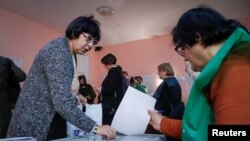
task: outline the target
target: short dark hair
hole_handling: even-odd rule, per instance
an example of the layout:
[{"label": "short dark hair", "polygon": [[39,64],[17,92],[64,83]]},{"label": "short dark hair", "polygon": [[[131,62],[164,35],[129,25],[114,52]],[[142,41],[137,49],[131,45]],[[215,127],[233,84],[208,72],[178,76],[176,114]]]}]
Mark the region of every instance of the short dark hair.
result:
[{"label": "short dark hair", "polygon": [[143,81],[143,78],[140,76],[135,76],[136,81],[138,79],[139,79]]},{"label": "short dark hair", "polygon": [[216,11],[208,7],[204,6],[196,8],[194,8],[189,10],[182,15],[177,24],[172,30],[173,40],[174,45],[178,48],[180,47],[184,48],[185,45],[189,45],[191,47],[195,44],[200,40],[202,44],[206,47],[223,41],[228,38],[233,31],[238,27],[240,27],[246,30],[247,32],[247,29],[239,22],[235,20],[229,19],[228,21],[226,18]]},{"label": "short dark hair", "polygon": [[116,64],[117,59],[116,58],[113,54],[110,53],[106,55],[101,59],[102,64],[107,65]]},{"label": "short dark hair", "polygon": [[66,30],[65,35],[68,39],[75,39],[79,38],[80,34],[84,33],[83,32],[88,34],[92,36],[97,42],[99,42],[101,37],[100,36],[101,32],[100,28],[100,24],[99,21],[95,20],[93,15],[89,15],[91,16],[81,16],[72,21],[68,26]]},{"label": "short dark hair", "polygon": [[87,83],[86,80],[86,79],[85,75],[79,75],[78,78],[79,81],[83,79],[85,83]]},{"label": "short dark hair", "polygon": [[122,71],[122,73],[123,75],[128,76],[128,72],[126,71]]}]

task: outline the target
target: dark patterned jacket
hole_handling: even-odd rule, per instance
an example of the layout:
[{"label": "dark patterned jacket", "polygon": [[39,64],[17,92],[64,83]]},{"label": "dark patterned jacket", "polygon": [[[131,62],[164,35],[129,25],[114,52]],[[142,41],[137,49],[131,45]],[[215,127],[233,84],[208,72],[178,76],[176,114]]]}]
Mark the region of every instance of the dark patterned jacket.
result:
[{"label": "dark patterned jacket", "polygon": [[66,37],[60,37],[50,42],[42,48],[36,56],[29,73],[27,78],[24,84],[18,100],[17,101],[16,108],[11,120],[8,132],[8,137],[21,136],[31,136],[37,138],[38,141],[42,141],[47,140],[47,137],[51,122],[56,112],[58,113],[68,121],[73,124],[85,131],[90,132],[96,124],[93,120],[88,117],[76,106],[74,98],[71,93],[71,84],[73,79],[73,75],[74,71],[73,62],[70,50],[69,44]]}]

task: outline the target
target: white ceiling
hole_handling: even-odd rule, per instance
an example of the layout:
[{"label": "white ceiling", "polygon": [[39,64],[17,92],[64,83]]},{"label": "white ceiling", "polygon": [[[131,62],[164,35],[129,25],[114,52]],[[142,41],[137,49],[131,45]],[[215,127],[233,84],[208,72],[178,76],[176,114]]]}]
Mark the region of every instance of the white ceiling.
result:
[{"label": "white ceiling", "polygon": [[[77,17],[83,15],[93,14],[101,23],[102,39],[99,45],[106,46],[124,43],[159,36],[169,33],[183,12],[191,8],[196,7],[199,5],[207,5],[219,11],[228,18],[234,18],[238,19],[245,18],[250,18],[250,4],[249,0],[0,0],[0,7],[13,12],[19,15],[54,29],[62,33],[63,33],[70,22]],[[111,6],[115,11],[114,15],[107,17],[102,16],[97,13],[96,8],[102,5]]]}]

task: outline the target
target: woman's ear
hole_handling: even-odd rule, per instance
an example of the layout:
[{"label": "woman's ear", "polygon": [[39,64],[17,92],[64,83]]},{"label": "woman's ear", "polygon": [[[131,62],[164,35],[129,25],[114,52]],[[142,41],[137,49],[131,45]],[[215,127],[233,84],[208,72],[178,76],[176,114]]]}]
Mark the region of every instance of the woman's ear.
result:
[{"label": "woman's ear", "polygon": [[196,41],[197,43],[201,43],[202,42],[202,38],[200,34],[198,33],[196,33]]}]

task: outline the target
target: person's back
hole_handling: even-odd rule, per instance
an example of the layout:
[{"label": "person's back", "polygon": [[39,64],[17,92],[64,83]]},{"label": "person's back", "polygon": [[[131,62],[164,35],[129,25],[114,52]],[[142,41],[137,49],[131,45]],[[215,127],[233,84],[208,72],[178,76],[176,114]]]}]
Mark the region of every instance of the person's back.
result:
[{"label": "person's back", "polygon": [[184,104],[182,101],[182,94],[181,87],[178,81],[174,76],[174,72],[172,67],[170,63],[163,63],[159,65],[158,66],[158,72],[159,78],[163,80],[161,84],[158,87],[156,91],[153,96],[157,101],[155,107],[155,109],[159,111],[165,116],[175,119],[182,119],[182,118],[184,111]]},{"label": "person's back", "polygon": [[181,87],[179,83],[175,77],[167,77],[163,82],[163,89],[159,98],[157,102],[158,105],[156,105],[155,109],[161,111],[164,116],[175,119],[182,119],[184,111],[184,104],[181,99],[182,99]]},{"label": "person's back", "polygon": [[8,126],[9,120],[8,120],[11,116],[11,105],[9,100],[8,89],[7,90],[8,86],[9,70],[9,66],[6,60],[2,57],[0,57],[0,138],[4,138],[6,135],[6,128],[8,128]]},{"label": "person's back", "polygon": [[0,56],[0,138],[5,138],[6,136],[8,127],[12,113],[11,110],[15,107],[11,106],[14,105],[18,97],[19,93],[21,89],[19,83],[20,82],[25,80],[26,76],[26,74],[19,68],[8,58],[3,58],[5,57]]},{"label": "person's back", "polygon": [[101,61],[104,65],[107,68],[108,72],[107,76],[105,78],[102,83],[102,87],[101,91],[103,111],[103,124],[106,124],[111,125],[113,118],[118,107],[124,95],[125,91],[123,83],[124,83],[123,79],[124,77],[122,73],[122,68],[118,65],[116,65],[116,57],[112,54],[107,54],[107,55],[103,57]]},{"label": "person's back", "polygon": [[[115,67],[111,69],[110,69],[109,73],[102,83],[102,91],[101,89],[102,101],[104,118],[103,123],[105,123],[111,125],[112,120],[115,113],[123,97],[124,93],[122,85],[122,81],[123,82],[121,78],[120,71],[118,70],[121,70],[120,67]],[[104,117],[108,117],[109,120],[105,120],[106,118]]]},{"label": "person's back", "polygon": [[[170,63],[163,63],[159,65],[158,66],[158,72],[159,78],[163,80],[161,84],[158,87],[156,91],[153,96],[157,101],[155,105],[155,109],[160,112],[161,112],[162,115],[172,119],[182,119],[185,108],[185,106],[183,102],[182,101],[182,94],[181,87],[178,81],[174,76],[174,71]],[[172,141],[177,141],[178,139],[167,136],[166,135],[167,140]]]}]

